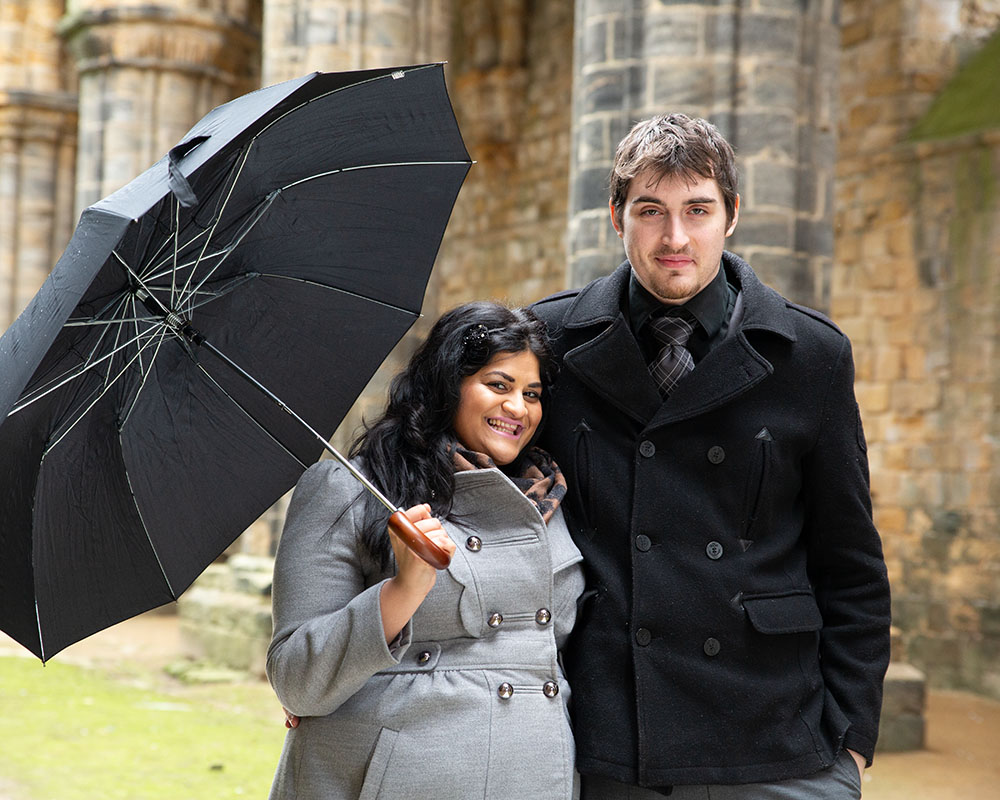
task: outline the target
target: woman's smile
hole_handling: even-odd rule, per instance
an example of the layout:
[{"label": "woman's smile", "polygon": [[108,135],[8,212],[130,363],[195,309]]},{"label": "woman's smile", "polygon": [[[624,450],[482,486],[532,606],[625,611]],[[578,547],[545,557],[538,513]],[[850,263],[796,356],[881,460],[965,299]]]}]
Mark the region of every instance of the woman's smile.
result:
[{"label": "woman's smile", "polygon": [[496,418],[491,418],[486,421],[496,432],[502,435],[518,438],[525,427],[516,421],[512,420]]}]

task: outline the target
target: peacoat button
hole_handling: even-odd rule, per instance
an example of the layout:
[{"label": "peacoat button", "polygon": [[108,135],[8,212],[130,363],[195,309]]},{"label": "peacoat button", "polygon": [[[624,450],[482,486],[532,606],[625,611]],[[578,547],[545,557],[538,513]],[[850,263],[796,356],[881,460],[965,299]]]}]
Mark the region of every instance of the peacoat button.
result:
[{"label": "peacoat button", "polygon": [[545,608],[539,608],[535,615],[535,619],[536,623],[543,626],[549,623],[551,619],[551,614],[549,610]]},{"label": "peacoat button", "polygon": [[706,547],[706,553],[709,558],[716,561],[722,557],[724,550],[723,546],[718,541],[710,541]]},{"label": "peacoat button", "polygon": [[650,644],[651,638],[651,634],[649,630],[644,628],[639,628],[636,632],[635,637],[637,644],[644,647]]},{"label": "peacoat button", "polygon": [[475,552],[479,552],[482,548],[482,542],[480,538],[476,536],[468,536],[466,543],[466,548],[470,551]]},{"label": "peacoat button", "polygon": [[430,661],[431,657],[431,653],[428,651],[423,651],[418,654],[416,661],[420,665],[425,665]]},{"label": "peacoat button", "polygon": [[498,612],[494,612],[489,616],[488,621],[488,625],[493,628],[499,628],[503,621],[503,616]]},{"label": "peacoat button", "polygon": [[711,656],[715,656],[720,652],[721,646],[718,640],[710,637],[704,642],[703,649],[706,655]]},{"label": "peacoat button", "polygon": [[708,451],[707,456],[709,461],[713,464],[719,464],[723,462],[725,458],[725,450],[720,446],[712,446]]},{"label": "peacoat button", "polygon": [[648,458],[655,455],[656,449],[655,444],[648,440],[643,440],[639,446],[639,451],[642,456]]},{"label": "peacoat button", "polygon": [[651,540],[646,534],[638,534],[635,539],[635,545],[638,550],[642,552],[647,552],[651,546]]},{"label": "peacoat button", "polygon": [[501,699],[508,699],[513,696],[514,691],[513,686],[507,682],[502,682],[498,688],[497,693]]},{"label": "peacoat button", "polygon": [[553,681],[548,681],[543,684],[542,690],[545,696],[549,698],[553,698],[557,696],[559,691],[559,688],[557,683]]}]

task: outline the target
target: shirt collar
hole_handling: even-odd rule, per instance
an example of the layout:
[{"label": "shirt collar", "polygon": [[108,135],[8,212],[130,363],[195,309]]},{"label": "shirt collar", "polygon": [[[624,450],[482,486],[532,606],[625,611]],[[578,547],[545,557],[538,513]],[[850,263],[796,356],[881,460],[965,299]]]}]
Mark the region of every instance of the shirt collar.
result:
[{"label": "shirt collar", "polygon": [[726,319],[729,297],[729,289],[724,267],[720,266],[715,278],[696,295],[685,303],[678,306],[666,306],[644,288],[635,277],[634,269],[630,272],[628,292],[628,319],[633,332],[638,333],[654,313],[665,309],[684,309],[696,320],[709,338],[714,337],[721,328]]}]

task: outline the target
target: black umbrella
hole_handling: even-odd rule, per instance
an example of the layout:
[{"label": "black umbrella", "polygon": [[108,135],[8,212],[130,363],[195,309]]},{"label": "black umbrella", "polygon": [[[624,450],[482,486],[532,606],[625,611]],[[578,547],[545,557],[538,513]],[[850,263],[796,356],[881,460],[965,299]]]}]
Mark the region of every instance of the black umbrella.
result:
[{"label": "black umbrella", "polygon": [[0,340],[0,628],[44,660],[91,633],[172,600],[322,454],[325,443],[384,358],[417,317],[441,237],[470,163],[448,99],[441,64],[348,73],[318,73],[257,91],[212,110],[165,158],[117,192],[85,211],[70,243],[40,291]]}]

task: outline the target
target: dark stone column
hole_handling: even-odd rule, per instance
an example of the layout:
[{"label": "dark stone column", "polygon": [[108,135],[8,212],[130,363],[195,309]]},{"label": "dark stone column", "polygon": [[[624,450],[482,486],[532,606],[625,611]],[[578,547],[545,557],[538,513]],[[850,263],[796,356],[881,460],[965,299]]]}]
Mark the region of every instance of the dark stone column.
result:
[{"label": "dark stone column", "polygon": [[834,158],[833,100],[835,96],[838,37],[838,0],[799,0],[684,2],[665,0],[577,0],[572,168],[569,225],[570,283],[579,284],[610,271],[624,255],[607,216],[607,177],[618,141],[635,121],[660,112],[679,111],[712,120],[737,149],[743,206],[740,224],[729,246],[749,259],[764,279],[797,300],[823,308],[828,304],[828,275],[832,257],[831,187]]}]

